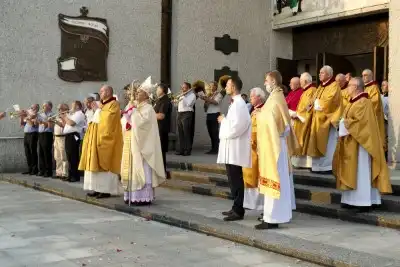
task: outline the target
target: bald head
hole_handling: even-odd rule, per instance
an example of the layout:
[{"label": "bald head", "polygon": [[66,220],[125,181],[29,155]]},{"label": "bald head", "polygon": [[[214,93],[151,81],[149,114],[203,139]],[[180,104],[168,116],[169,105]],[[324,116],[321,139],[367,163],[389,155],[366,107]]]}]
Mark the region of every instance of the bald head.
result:
[{"label": "bald head", "polygon": [[362,78],[364,83],[366,84],[372,81],[373,81],[373,72],[369,69],[365,69],[362,73]]},{"label": "bald head", "polygon": [[336,79],[335,79],[338,84],[339,85],[341,89],[345,89],[347,83],[346,78],[346,76],[344,74],[340,73],[336,75]]},{"label": "bald head", "polygon": [[101,87],[100,92],[100,99],[103,101],[105,101],[109,99],[113,96],[113,89],[112,87],[108,85],[105,85]]},{"label": "bald head", "polygon": [[299,87],[300,89],[300,78],[296,77],[293,77],[290,82],[290,87],[292,91],[294,91],[298,89]]}]

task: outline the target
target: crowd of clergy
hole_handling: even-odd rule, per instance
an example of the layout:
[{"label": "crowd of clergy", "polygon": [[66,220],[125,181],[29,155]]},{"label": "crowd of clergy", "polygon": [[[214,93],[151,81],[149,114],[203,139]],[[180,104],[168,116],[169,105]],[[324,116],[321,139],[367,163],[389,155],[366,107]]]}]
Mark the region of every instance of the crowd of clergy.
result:
[{"label": "crowd of clergy", "polygon": [[[217,163],[225,164],[233,201],[232,209],[223,213],[225,221],[243,220],[246,209],[259,210],[262,214],[255,229],[273,229],[292,220],[292,211],[296,209],[293,176],[293,168],[305,168],[318,173],[333,173],[337,180],[337,189],[342,191],[342,208],[363,212],[381,204],[381,194],[390,194],[392,190],[385,155],[387,149],[388,83],[384,81],[380,90],[371,70],[364,70],[361,78],[342,74],[335,75],[331,66],[324,66],[319,73],[319,86],[315,85],[309,72],[291,79],[289,93],[285,94],[280,71],[266,72],[264,84],[266,89],[254,88],[250,91],[250,104],[246,101],[247,96],[242,92],[242,81],[237,77],[232,77],[227,81],[225,91],[231,101],[226,115],[221,114],[219,105],[224,97],[217,89],[217,83],[211,83],[211,94],[206,96],[192,91],[190,83],[184,83],[181,89],[183,93],[172,101],[166,84],[153,85],[150,77],[139,85],[130,84],[125,89],[128,104],[122,110],[111,86],[103,85],[99,92],[88,97],[84,102],[74,101],[70,107],[66,104],[60,104],[56,116],[52,111],[52,103],[46,100],[41,113],[37,104],[19,114],[21,125],[24,129],[24,143],[29,175],[52,176],[53,150],[56,164],[56,178],[71,182],[78,182],[82,173],[84,177],[83,187],[90,197],[103,198],[123,194],[125,203],[129,205],[149,205],[155,198],[155,189],[167,179],[166,164],[166,155],[171,122],[171,112],[174,102],[178,112],[177,121],[179,144],[177,155],[190,156],[193,141],[194,107],[197,98],[204,100],[208,128],[212,145],[207,154],[218,154]],[[157,97],[151,101],[154,90]],[[5,117],[5,113],[0,113],[0,119]]]}]

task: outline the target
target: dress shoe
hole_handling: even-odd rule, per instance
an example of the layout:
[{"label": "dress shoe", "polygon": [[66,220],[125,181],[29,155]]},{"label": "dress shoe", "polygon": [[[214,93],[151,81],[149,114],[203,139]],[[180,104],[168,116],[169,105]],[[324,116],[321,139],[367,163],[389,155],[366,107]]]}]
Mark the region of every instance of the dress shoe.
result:
[{"label": "dress shoe", "polygon": [[209,151],[204,154],[214,155],[219,153],[217,152],[219,151],[212,150]]},{"label": "dress shoe", "polygon": [[232,214],[228,216],[223,219],[225,221],[234,221],[243,220],[244,216],[241,216],[236,213],[237,212],[232,212]]},{"label": "dress shoe", "polygon": [[71,182],[80,182],[80,179],[78,178],[70,178],[66,181]]},{"label": "dress shoe", "polygon": [[44,173],[42,172],[40,172],[36,175],[39,176],[44,176]]},{"label": "dress shoe", "polygon": [[96,197],[101,193],[95,191],[87,193],[87,196],[90,197]]},{"label": "dress shoe", "polygon": [[231,211],[226,211],[222,212],[223,217],[224,216],[228,216],[232,214],[233,212],[233,210],[229,210]]},{"label": "dress shoe", "polygon": [[28,175],[33,175],[31,176],[36,175],[34,176],[38,175],[38,172],[32,172]]},{"label": "dress shoe", "polygon": [[43,177],[47,178],[52,176],[49,174],[45,174],[44,173]]},{"label": "dress shoe", "polygon": [[185,153],[181,152],[176,152],[175,155],[183,155]]},{"label": "dress shoe", "polygon": [[277,224],[273,224],[267,223],[263,221],[262,223],[255,226],[255,229],[260,230],[274,229],[278,229],[279,227],[279,225]]},{"label": "dress shoe", "polygon": [[95,197],[98,199],[107,198],[111,197],[111,194],[107,193],[100,193]]},{"label": "dress shoe", "polygon": [[29,171],[21,173],[24,175],[30,175],[31,172]]},{"label": "dress shoe", "polygon": [[371,211],[371,207],[369,206],[362,206],[364,207],[359,207],[357,208],[357,212],[362,213],[370,212]]}]

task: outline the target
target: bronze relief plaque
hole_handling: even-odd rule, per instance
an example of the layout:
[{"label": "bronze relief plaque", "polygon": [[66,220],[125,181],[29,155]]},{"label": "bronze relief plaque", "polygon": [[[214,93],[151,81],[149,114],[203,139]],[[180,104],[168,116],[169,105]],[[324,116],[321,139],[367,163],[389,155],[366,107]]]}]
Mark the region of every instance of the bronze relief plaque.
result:
[{"label": "bronze relief plaque", "polygon": [[58,22],[61,33],[61,56],[57,59],[58,67],[58,75],[62,80],[70,82],[95,81],[107,81],[107,60],[109,49],[109,29],[106,19],[90,17],[87,16],[88,10],[85,6],[80,9],[81,15],[75,17],[62,14],[58,14]]}]

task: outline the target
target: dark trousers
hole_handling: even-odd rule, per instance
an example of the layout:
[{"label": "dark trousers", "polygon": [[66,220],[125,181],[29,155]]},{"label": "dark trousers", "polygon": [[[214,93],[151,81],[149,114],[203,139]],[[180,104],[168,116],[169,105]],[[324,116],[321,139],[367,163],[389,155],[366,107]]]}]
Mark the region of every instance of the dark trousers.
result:
[{"label": "dark trousers", "polygon": [[216,152],[218,151],[219,145],[219,124],[217,119],[220,114],[219,112],[217,113],[207,114],[206,123],[208,131],[211,141],[211,151]]},{"label": "dark trousers", "polygon": [[193,145],[194,138],[195,132],[195,124],[196,112],[196,108],[194,104],[193,109],[193,115],[191,129],[191,148]]},{"label": "dark trousers", "polygon": [[177,121],[178,134],[180,150],[178,151],[181,153],[191,153],[192,147],[192,142],[193,140],[192,135],[193,131],[192,127],[193,121],[193,112],[188,111],[190,112],[178,112]]},{"label": "dark trousers", "polygon": [[168,152],[169,138],[169,134],[168,132],[164,132],[166,133],[160,131],[160,135],[161,147],[163,160],[164,166],[165,171],[167,167],[166,160],[166,153]]},{"label": "dark trousers", "polygon": [[53,143],[53,133],[49,132],[45,132],[43,133],[39,133],[38,141],[39,147],[39,172],[43,174],[52,175],[53,163],[52,151]]},{"label": "dark trousers", "polygon": [[80,137],[78,133],[70,133],[65,135],[65,147],[67,158],[69,165],[69,178],[72,180],[79,181],[80,179],[80,175],[78,169],[79,161],[80,141]]},{"label": "dark trousers", "polygon": [[37,148],[38,138],[38,134],[39,133],[36,132],[32,133],[25,133],[24,136],[24,146],[25,154],[29,171],[31,173],[35,173],[35,175],[38,171],[38,157]]},{"label": "dark trousers", "polygon": [[226,164],[226,168],[229,184],[230,184],[231,194],[234,201],[232,208],[232,210],[238,214],[239,216],[243,216],[245,212],[245,211],[243,207],[244,195],[244,183],[243,178],[242,167],[240,166],[230,164]]}]

